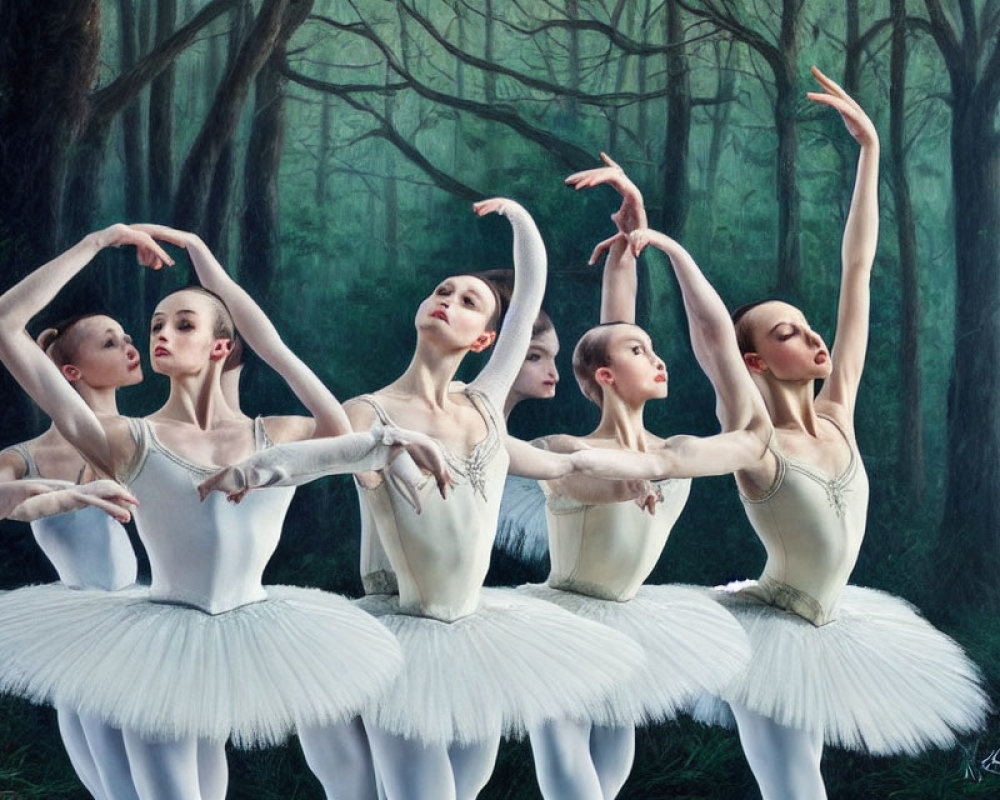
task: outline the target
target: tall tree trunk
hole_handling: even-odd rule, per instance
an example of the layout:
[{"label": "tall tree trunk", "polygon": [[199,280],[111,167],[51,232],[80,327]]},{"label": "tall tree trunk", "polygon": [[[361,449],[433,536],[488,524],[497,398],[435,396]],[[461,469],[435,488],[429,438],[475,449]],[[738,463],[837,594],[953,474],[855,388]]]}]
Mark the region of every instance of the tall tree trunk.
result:
[{"label": "tall tree trunk", "polygon": [[[579,34],[575,26],[571,26],[569,30],[568,55],[568,64],[569,76],[568,85],[574,88],[581,88],[581,58]],[[578,0],[565,0],[566,18],[572,23],[578,21],[579,15]],[[568,113],[571,121],[575,122],[579,116],[579,100],[575,97],[570,97],[568,101]]]},{"label": "tall tree trunk", "polygon": [[[63,192],[69,149],[88,112],[88,98],[97,73],[100,39],[99,0],[51,0],[45,3],[7,0],[0,9],[5,23],[0,28],[0,178],[0,265],[6,286],[55,255],[60,237]],[[6,370],[0,370],[0,391],[5,400],[0,411],[0,433],[6,442],[24,438],[26,425],[38,430],[38,412]],[[61,299],[75,302],[83,304],[67,292]]]},{"label": "tall tree trunk", "polygon": [[801,263],[800,244],[800,200],[796,181],[797,139],[796,105],[798,100],[797,85],[798,26],[802,0],[784,0],[778,50],[782,60],[775,71],[776,95],[774,114],[777,138],[776,191],[779,218],[778,233],[778,266],[777,287],[780,292],[796,296],[799,289]]},{"label": "tall tree trunk", "polygon": [[[175,77],[175,68],[172,63],[154,79],[150,88],[148,120],[148,153],[149,209],[152,220],[163,223],[169,222],[173,183],[173,124],[174,120],[173,105]],[[157,0],[156,11],[156,43],[160,43],[173,33],[176,22],[176,0]]]},{"label": "tall tree trunk", "polygon": [[[846,92],[853,97],[857,93],[859,86],[859,79],[862,51],[860,45],[860,27],[859,4],[858,0],[845,0],[846,27],[845,48],[845,64],[842,85]],[[889,0],[891,5],[894,0]]]},{"label": "tall tree trunk", "polygon": [[[211,184],[207,206],[204,233],[206,242],[222,263],[227,263],[229,254],[229,233],[231,214],[231,203],[236,171],[236,156],[234,143],[231,138],[223,147],[220,153]],[[232,69],[235,60],[252,20],[252,5],[248,2],[242,2],[232,11],[226,67],[227,71]]]},{"label": "tall tree trunk", "polygon": [[44,3],[24,1],[6,3],[4,27],[0,31],[0,126],[4,143],[0,151],[0,230],[21,242],[14,252],[6,253],[4,259],[21,267],[51,256],[60,243],[64,188],[70,148],[89,112],[89,95],[96,78],[100,43],[100,5],[98,0],[54,0]]},{"label": "tall tree trunk", "polygon": [[721,55],[722,42],[714,42],[716,57],[716,91],[714,99],[709,107],[709,115],[711,122],[711,130],[703,187],[714,219],[714,201],[724,140],[733,103],[724,99],[733,97],[735,82],[735,76],[732,66],[733,48],[731,43],[726,43],[726,53],[724,65]]},{"label": "tall tree trunk", "polygon": [[[648,103],[636,103],[636,133],[643,159],[653,159],[653,148],[648,135],[649,125]],[[648,62],[646,58],[639,57],[637,67],[637,90],[640,95],[644,95],[647,91],[648,79]],[[644,32],[649,21],[651,13],[650,0],[645,1],[641,28]],[[646,42],[645,34],[642,41]]]},{"label": "tall tree trunk", "polygon": [[[495,63],[494,42],[494,32],[495,24],[493,10],[493,0],[484,0],[483,5],[484,31],[484,59],[489,63]],[[497,102],[495,73],[487,69],[484,76],[484,97],[486,103],[491,104]]]},{"label": "tall tree trunk", "polygon": [[918,262],[914,219],[905,161],[905,99],[907,54],[906,49],[906,0],[890,0],[893,23],[890,56],[889,104],[890,108],[890,138],[889,155],[897,228],[897,239],[901,277],[902,333],[901,351],[902,393],[903,399],[899,454],[899,473],[912,505],[919,508],[924,490],[924,467],[922,390],[919,336],[921,320],[917,267]]},{"label": "tall tree trunk", "polygon": [[[384,210],[383,240],[384,244],[384,270],[387,275],[396,274],[399,264],[399,197],[398,184],[391,161],[387,169],[383,188]],[[393,94],[387,94],[384,103],[384,116],[391,123],[394,111],[395,101]],[[387,82],[391,77],[387,69],[385,78]]]},{"label": "tall tree trunk", "polygon": [[[123,151],[124,161],[124,206],[126,218],[132,222],[145,218],[144,207],[145,190],[141,124],[142,120],[141,106],[138,100],[134,100],[123,109],[122,118]],[[138,56],[136,17],[134,0],[119,0],[120,24],[120,42],[123,71],[135,66]]]},{"label": "tall tree trunk", "polygon": [[1000,317],[995,309],[1000,292],[1000,258],[997,245],[1000,217],[997,188],[1000,184],[1000,167],[993,119],[997,107],[984,108],[967,85],[953,90],[953,123],[951,145],[956,261],[955,347],[948,407],[948,481],[942,530],[951,544],[943,590],[983,610],[996,611],[1000,605],[995,566],[1000,555],[1000,505],[997,501],[997,488],[1000,484],[1000,402]]},{"label": "tall tree trunk", "polygon": [[327,93],[322,93],[320,100],[321,105],[320,116],[320,131],[318,144],[314,188],[314,203],[325,216],[325,210],[329,197],[329,171],[331,167],[333,108],[333,97]]},{"label": "tall tree trunk", "polygon": [[[259,70],[255,80],[255,113],[246,155],[244,176],[245,206],[242,224],[242,250],[239,274],[248,291],[258,297],[266,297],[280,263],[279,236],[278,172],[283,148],[285,125],[285,78],[278,68],[284,59],[287,42],[311,11],[314,0],[293,0],[284,4],[278,20],[278,27],[270,42],[269,57]],[[255,30],[247,40],[254,39]]]},{"label": "tall tree trunk", "polygon": [[175,199],[173,216],[176,224],[182,228],[200,230],[204,228],[208,198],[217,163],[224,147],[232,138],[236,129],[254,78],[270,56],[280,34],[282,17],[286,8],[297,0],[265,0],[233,66],[220,85],[216,98],[190,150],[182,170]]},{"label": "tall tree trunk", "polygon": [[660,222],[662,231],[675,238],[682,237],[689,201],[688,168],[689,143],[691,126],[691,99],[688,62],[684,38],[683,20],[679,3],[674,0],[667,0],[665,6],[665,23],[668,48],[666,59],[668,98],[668,114],[664,147],[662,184],[664,193],[662,216]]}]

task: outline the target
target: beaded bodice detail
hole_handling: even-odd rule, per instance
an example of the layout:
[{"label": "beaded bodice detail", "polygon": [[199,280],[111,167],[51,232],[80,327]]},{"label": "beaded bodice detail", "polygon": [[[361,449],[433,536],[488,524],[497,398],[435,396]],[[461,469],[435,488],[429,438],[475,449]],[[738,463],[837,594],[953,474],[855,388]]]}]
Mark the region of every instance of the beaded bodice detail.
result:
[{"label": "beaded bodice detail", "polygon": [[[445,500],[440,497],[430,475],[421,491],[422,510],[418,515],[390,481],[384,479],[372,489],[358,485],[362,522],[362,574],[367,588],[391,591],[394,576],[402,612],[451,621],[473,613],[478,606],[480,591],[487,572],[509,458],[501,440],[502,420],[486,396],[468,387],[464,392],[487,422],[487,434],[464,459],[441,444],[456,483]],[[382,424],[393,424],[376,395],[359,398],[373,407]]]},{"label": "beaded bodice detail", "polygon": [[837,426],[850,448],[850,461],[842,474],[831,477],[782,453],[772,444],[770,448],[778,462],[775,480],[767,495],[754,499],[743,497],[745,510],[767,553],[767,561],[760,581],[742,591],[760,600],[796,613],[819,626],[836,619],[838,599],[856,563],[865,531],[869,490],[867,477],[859,454],[847,434]]}]

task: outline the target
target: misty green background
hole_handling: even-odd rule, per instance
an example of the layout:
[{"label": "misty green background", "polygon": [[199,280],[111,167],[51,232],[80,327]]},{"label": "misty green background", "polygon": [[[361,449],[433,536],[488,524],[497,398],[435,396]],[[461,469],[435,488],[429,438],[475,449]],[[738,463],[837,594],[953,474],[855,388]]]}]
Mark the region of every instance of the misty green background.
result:
[{"label": "misty green background", "polygon": [[[858,440],[873,484],[868,533],[853,581],[903,595],[967,648],[995,690],[998,678],[996,475],[1000,422],[990,413],[955,411],[967,388],[993,381],[1000,260],[987,193],[973,194],[974,230],[966,230],[971,200],[955,190],[955,164],[996,190],[996,140],[968,131],[995,131],[994,77],[1000,2],[869,1],[573,0],[292,1],[37,1],[0,3],[0,37],[16,55],[0,59],[0,261],[5,287],[87,232],[112,222],[145,220],[186,225],[201,234],[268,312],[284,337],[342,399],[379,387],[403,371],[414,345],[412,313],[437,280],[453,272],[509,265],[510,233],[504,219],[474,217],[471,201],[495,195],[512,196],[532,212],[549,248],[549,284],[545,303],[563,342],[557,398],[519,405],[509,423],[516,436],[586,432],[598,416],[574,385],[568,357],[578,336],[598,319],[600,270],[586,265],[593,244],[610,234],[618,197],[607,187],[575,194],[561,180],[609,151],[644,190],[652,226],[673,234],[688,248],[730,306],[774,294],[797,302],[831,343],[839,279],[839,249],[858,149],[833,110],[806,101],[812,63],[846,85],[871,116],[882,135],[882,234],[873,275],[870,353],[857,411]],[[635,769],[621,797],[743,798],[757,795],[734,734],[684,721],[640,731]],[[358,595],[356,500],[349,479],[328,479],[299,490],[266,580]],[[651,580],[714,584],[759,574],[764,554],[743,515],[731,478],[699,479]],[[993,717],[989,729],[954,751],[887,760],[830,750],[823,765],[831,797],[996,797],[1000,778],[978,771],[978,761],[1000,745],[1000,731]],[[668,264],[652,251],[641,260],[640,318],[670,370],[670,398],[647,409],[647,426],[659,434],[717,431],[711,388],[690,354],[685,320]],[[83,798],[60,747],[53,712],[7,699],[0,714],[0,796]],[[143,273],[128,252],[102,253],[36,327],[74,310],[103,309],[120,319],[141,346],[155,298],[190,279],[183,262],[168,274]],[[231,797],[318,798],[323,795],[293,746],[232,756]],[[22,524],[4,523],[3,587],[54,577]],[[536,798],[528,750],[506,744],[484,798]],[[252,358],[244,378],[244,409],[251,414],[295,411],[294,398]],[[3,442],[19,441],[47,424],[4,376]],[[166,392],[166,380],[147,371],[147,381],[119,397],[125,413],[150,412]],[[495,557],[489,582],[501,585],[544,578],[545,572]],[[167,33],[193,27],[189,40],[165,57]],[[956,65],[963,58],[978,94],[967,100]],[[972,118],[956,138],[957,109],[972,106]],[[269,17],[279,22],[264,46],[261,31]],[[913,252],[901,245],[900,231],[912,231]],[[69,120],[66,88],[80,105]],[[259,63],[236,77],[258,47]],[[470,356],[466,376],[483,362]],[[955,354],[980,358],[968,367]]]}]

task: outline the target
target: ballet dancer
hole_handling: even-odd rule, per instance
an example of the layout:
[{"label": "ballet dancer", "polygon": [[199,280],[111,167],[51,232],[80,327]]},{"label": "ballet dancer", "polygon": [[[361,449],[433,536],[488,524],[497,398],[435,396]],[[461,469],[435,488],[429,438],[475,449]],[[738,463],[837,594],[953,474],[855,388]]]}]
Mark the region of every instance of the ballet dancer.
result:
[{"label": "ballet dancer", "polygon": [[[678,245],[662,234],[642,229],[631,234],[634,253],[651,244],[669,255],[692,319],[692,340],[702,368],[725,388],[717,393],[717,413],[725,431],[763,405],[768,417],[767,446],[758,459],[735,472],[746,513],[768,557],[761,578],[728,586],[719,598],[746,628],[753,656],[746,670],[721,693],[735,717],[744,751],[765,800],[817,800],[827,797],[819,763],[826,743],[877,754],[915,753],[929,746],[952,747],[957,734],[982,728],[988,705],[977,670],[954,641],[925,622],[908,603],[885,593],[847,584],[864,537],[869,485],[855,438],[854,415],[869,333],[870,274],[876,250],[878,227],[877,195],[879,142],[875,128],[860,106],[816,67],[811,70],[823,91],[808,93],[809,100],[835,108],[860,148],[855,186],[842,242],[842,271],[835,344],[831,351],[798,308],[774,299],[742,307],[733,316],[736,331],[718,295],[693,263],[677,258]],[[720,707],[711,703],[700,710],[705,719],[719,719]]]},{"label": "ballet dancer", "polygon": [[[100,414],[118,415],[116,395],[119,388],[142,382],[143,374],[138,351],[119,323],[103,314],[88,314],[69,319],[39,335],[38,344],[91,409]],[[36,541],[55,569],[61,582],[71,588],[113,591],[132,586],[137,578],[137,560],[127,533],[120,522],[93,506],[35,520],[30,525]],[[98,800],[130,800],[137,797],[131,778],[121,730],[93,716],[81,716],[70,708],[58,707],[57,718],[60,735],[75,772],[89,792]],[[14,445],[0,453],[0,480],[52,479],[85,485],[95,477],[82,457],[52,424],[40,437]]]},{"label": "ballet dancer", "polygon": [[[646,652],[645,667],[615,697],[616,720],[610,725],[583,719],[559,720],[531,732],[538,781],[544,798],[615,798],[625,783],[635,757],[635,725],[674,717],[703,693],[720,691],[744,666],[750,654],[746,637],[736,620],[696,587],[645,585],[689,496],[689,478],[656,481],[611,481],[575,476],[545,483],[550,574],[544,584],[522,586],[521,591],[618,630],[638,642]],[[607,166],[574,174],[565,181],[578,189],[609,182],[622,194],[622,207],[612,216],[618,232],[609,243],[602,284],[600,325],[583,334],[573,353],[573,370],[581,390],[602,412],[597,429],[585,436],[556,435],[534,442],[556,452],[572,453],[583,448],[611,449],[628,454],[662,449],[667,441],[647,431],[643,419],[646,402],[667,397],[668,375],[663,361],[656,355],[649,335],[635,324],[636,264],[626,236],[647,223],[641,194],[616,163],[602,153]],[[759,420],[749,420],[748,429],[760,429]],[[682,250],[676,257],[691,259]]]},{"label": "ballet dancer", "polygon": [[[225,797],[227,778],[224,745],[229,736],[238,747],[269,744],[282,740],[299,721],[335,724],[349,718],[389,685],[401,665],[397,643],[384,628],[337,596],[315,590],[261,586],[261,575],[276,545],[292,488],[258,493],[237,506],[217,497],[201,503],[195,484],[218,468],[278,443],[316,436],[334,436],[329,448],[344,458],[340,471],[384,463],[402,446],[392,430],[383,427],[360,435],[335,436],[349,429],[346,414],[310,372],[297,372],[289,383],[316,418],[283,417],[249,420],[225,403],[219,378],[234,335],[234,321],[221,299],[196,286],[164,297],[154,312],[149,339],[154,370],[170,377],[170,395],[162,409],[143,419],[94,415],[53,364],[23,333],[24,324],[107,243],[136,245],[142,264],[156,268],[172,262],[146,230],[119,225],[90,236],[0,296],[0,359],[98,473],[117,476],[141,502],[134,515],[151,563],[151,587],[115,592],[73,591],[59,585],[28,587],[0,597],[0,646],[5,654],[0,683],[6,690],[97,717],[122,728],[134,785],[141,800],[198,800]],[[219,282],[248,343],[267,360],[287,348],[253,301],[234,284]],[[204,257],[208,250],[191,234],[184,243]],[[443,479],[440,462],[422,461]]]}]

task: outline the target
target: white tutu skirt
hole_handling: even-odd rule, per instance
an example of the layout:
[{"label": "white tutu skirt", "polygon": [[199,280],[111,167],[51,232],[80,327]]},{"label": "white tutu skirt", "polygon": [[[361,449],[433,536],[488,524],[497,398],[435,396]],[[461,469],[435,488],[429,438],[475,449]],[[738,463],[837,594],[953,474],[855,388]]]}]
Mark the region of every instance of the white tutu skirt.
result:
[{"label": "white tutu skirt", "polygon": [[467,744],[489,740],[498,734],[520,736],[533,727],[552,719],[587,719],[606,723],[611,716],[610,702],[619,684],[628,681],[644,657],[641,648],[632,640],[608,628],[577,617],[549,603],[533,600],[508,589],[483,589],[478,611],[452,622],[398,613],[398,596],[372,595],[356,601],[361,608],[376,616],[395,634],[404,654],[405,668],[390,690],[365,712],[366,721],[394,734],[432,744]]},{"label": "white tutu skirt", "polygon": [[66,589],[60,583],[19,589],[0,596],[0,689],[35,701],[94,715],[117,727],[131,729],[154,741],[199,737],[219,741],[230,737],[238,747],[263,746],[281,742],[298,724],[321,725],[349,719],[389,686],[402,667],[399,647],[385,627],[341,597],[317,590],[282,586],[267,587],[268,599],[213,616],[191,607],[149,601],[145,587],[112,592]]},{"label": "white tutu skirt", "polygon": [[613,724],[631,726],[673,718],[691,707],[700,695],[720,693],[745,667],[750,657],[750,648],[741,624],[699,587],[676,585],[643,585],[633,599],[621,602],[553,588],[545,584],[531,584],[517,588],[519,593],[554,603],[577,615],[609,627],[630,637],[644,649],[646,657],[629,682],[620,684],[612,698]]},{"label": "white tutu skirt", "polygon": [[[877,590],[847,585],[841,596],[838,618],[820,628],[790,612],[756,602],[735,593],[749,581],[724,587],[716,595],[744,626],[751,644],[752,658],[746,670],[721,693],[721,699],[744,707],[787,726],[823,732],[825,743],[880,755],[920,752],[930,746],[949,748],[955,745],[956,734],[982,729],[990,704],[981,686],[980,672],[956,642],[927,623],[907,601]],[[702,698],[695,715],[703,721],[732,725],[731,711],[717,699]]]}]

